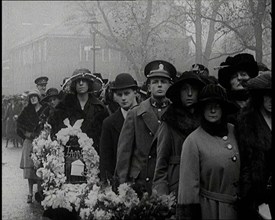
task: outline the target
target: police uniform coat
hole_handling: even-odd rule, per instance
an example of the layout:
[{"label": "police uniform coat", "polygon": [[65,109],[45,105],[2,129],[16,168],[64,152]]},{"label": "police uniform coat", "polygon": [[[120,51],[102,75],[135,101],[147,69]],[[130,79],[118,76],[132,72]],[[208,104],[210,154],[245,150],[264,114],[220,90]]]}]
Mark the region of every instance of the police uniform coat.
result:
[{"label": "police uniform coat", "polygon": [[[150,104],[150,98],[141,103],[128,112],[127,116],[123,125],[121,133],[119,137],[118,146],[117,156],[116,173],[118,176],[120,184],[121,183],[132,181],[141,185],[145,187],[145,191],[150,192],[152,185],[152,181],[154,173],[156,157],[156,149],[152,150],[151,147],[154,136],[156,133],[160,123],[156,114],[153,109],[154,107]],[[167,108],[168,107],[162,108],[162,115]]]},{"label": "police uniform coat", "polygon": [[104,181],[113,177],[115,169],[116,164],[117,152],[117,148],[119,136],[124,122],[124,118],[121,111],[120,107],[118,110],[108,117],[103,121],[101,137],[100,144],[100,152],[99,150],[100,158],[100,176],[102,181]]},{"label": "police uniform coat", "polygon": [[240,167],[240,162],[237,143],[234,134],[234,126],[228,123],[228,135],[223,137],[213,136],[208,133],[200,126],[187,137],[183,144],[181,155],[178,200],[178,204],[188,205],[193,204],[200,204],[202,219],[237,219],[237,213],[234,204],[237,198]]}]

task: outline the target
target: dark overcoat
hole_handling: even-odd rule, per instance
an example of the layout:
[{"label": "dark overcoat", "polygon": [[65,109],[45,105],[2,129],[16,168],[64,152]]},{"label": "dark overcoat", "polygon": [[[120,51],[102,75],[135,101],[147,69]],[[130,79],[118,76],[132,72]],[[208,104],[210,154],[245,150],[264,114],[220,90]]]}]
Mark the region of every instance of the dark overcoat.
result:
[{"label": "dark overcoat", "polygon": [[102,181],[104,181],[113,177],[115,169],[116,164],[117,152],[117,146],[120,133],[124,122],[124,118],[122,114],[120,107],[118,110],[108,117],[103,121],[101,137],[100,144],[100,149],[99,153],[100,157],[100,176]]},{"label": "dark overcoat", "polygon": [[102,125],[104,119],[109,116],[108,110],[103,103],[96,99],[93,95],[89,94],[89,98],[85,105],[83,110],[82,110],[79,102],[76,95],[72,94],[69,94],[65,96],[64,100],[57,105],[55,110],[52,116],[50,116],[48,120],[49,124],[51,124],[52,128],[52,133],[55,134],[62,128],[66,127],[63,122],[67,117],[69,120],[72,127],[76,121],[80,119],[84,119],[81,128],[82,132],[86,133],[88,137],[93,139],[94,143],[94,148],[99,152],[99,145],[101,133]]},{"label": "dark overcoat", "polygon": [[272,136],[271,131],[260,112],[251,108],[249,111],[245,111],[237,117],[236,136],[240,150],[241,160],[240,187],[240,193],[241,199],[240,206],[241,215],[246,216],[250,219],[256,219],[257,215],[256,211],[259,205],[264,202],[271,204],[270,210],[274,212],[274,188],[272,192],[268,190],[268,184],[271,184],[272,169],[274,161],[271,142]]},{"label": "dark overcoat", "polygon": [[[128,182],[129,181],[133,181],[143,187],[146,192],[151,192],[153,176],[155,167],[156,157],[156,149],[151,149],[153,138],[156,133],[160,123],[153,109],[153,107],[150,103],[150,99],[147,99],[129,111],[126,118],[119,138],[117,156],[116,173],[118,176],[120,183]],[[167,107],[162,111],[162,115],[167,108]]]},{"label": "dark overcoat", "polygon": [[158,133],[155,139],[153,144],[157,144],[157,155],[156,166],[154,176],[153,189],[157,190],[158,193],[163,194],[168,194],[172,192],[176,194],[178,190],[179,174],[180,157],[183,143],[186,137],[199,126],[200,122],[200,118],[199,114],[190,112],[184,108],[175,108],[172,103],[162,117],[163,121],[158,130]]}]

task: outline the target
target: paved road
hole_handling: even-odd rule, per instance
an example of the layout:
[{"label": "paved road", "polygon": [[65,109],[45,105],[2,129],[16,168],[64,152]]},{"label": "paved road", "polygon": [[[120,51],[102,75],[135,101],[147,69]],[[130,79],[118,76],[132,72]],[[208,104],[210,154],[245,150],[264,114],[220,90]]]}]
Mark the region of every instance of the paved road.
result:
[{"label": "paved road", "polygon": [[[35,201],[31,204],[27,204],[28,187],[27,180],[23,179],[23,173],[19,166],[21,155],[22,147],[18,148],[13,147],[12,144],[9,144],[8,148],[5,148],[6,141],[2,139],[2,220],[42,220],[43,207]],[[37,190],[36,185],[34,187],[34,193]]]}]

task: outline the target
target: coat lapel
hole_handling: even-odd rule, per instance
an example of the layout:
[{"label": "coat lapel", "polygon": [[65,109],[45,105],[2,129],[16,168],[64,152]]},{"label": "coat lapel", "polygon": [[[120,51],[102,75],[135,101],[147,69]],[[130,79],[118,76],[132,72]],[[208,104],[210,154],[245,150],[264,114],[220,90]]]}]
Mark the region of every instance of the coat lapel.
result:
[{"label": "coat lapel", "polygon": [[119,131],[117,132],[120,133],[124,122],[124,118],[120,109],[120,108],[113,114],[113,118],[112,125],[114,126],[115,130]]},{"label": "coat lapel", "polygon": [[157,130],[159,125],[157,121],[158,121],[157,117],[153,110],[153,108],[150,103],[150,100],[148,99],[141,103],[140,102],[140,107],[137,113],[139,115],[141,115],[144,121],[144,122],[150,131],[154,134],[155,134]]}]

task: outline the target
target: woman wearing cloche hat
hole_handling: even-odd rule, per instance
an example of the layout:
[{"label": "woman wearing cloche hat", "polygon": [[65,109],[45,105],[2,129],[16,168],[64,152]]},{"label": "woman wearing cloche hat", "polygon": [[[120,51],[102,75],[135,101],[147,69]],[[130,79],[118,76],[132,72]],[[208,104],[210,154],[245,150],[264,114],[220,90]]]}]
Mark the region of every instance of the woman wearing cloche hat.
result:
[{"label": "woman wearing cloche hat", "polygon": [[251,95],[251,100],[249,104],[237,118],[236,129],[236,135],[238,143],[240,147],[241,164],[240,185],[240,194],[241,198],[240,203],[241,219],[245,218],[250,219],[257,219],[257,217],[262,210],[258,208],[265,203],[269,205],[270,213],[271,211],[269,220],[274,218],[274,186],[272,190],[272,182],[274,179],[272,181],[272,169],[274,161],[271,139],[272,139],[272,87],[271,72],[266,72],[248,81],[246,86]]},{"label": "woman wearing cloche hat", "polygon": [[156,145],[157,151],[157,155],[156,166],[154,175],[153,188],[160,194],[169,194],[173,191],[177,196],[178,188],[179,172],[180,156],[183,142],[188,135],[199,126],[200,121],[198,113],[194,107],[194,105],[197,101],[199,93],[205,84],[201,79],[198,74],[193,71],[186,71],[181,76],[176,83],[169,87],[165,95],[172,101],[172,103],[162,117],[162,122],[158,130],[156,137],[152,143]]},{"label": "woman wearing cloche hat", "polygon": [[99,149],[99,145],[101,130],[102,123],[105,118],[109,115],[108,111],[102,102],[99,101],[94,95],[90,93],[93,89],[93,81],[103,82],[100,78],[91,73],[88,69],[83,68],[74,70],[72,76],[65,82],[70,84],[70,89],[73,94],[67,94],[64,99],[57,105],[55,111],[53,115],[49,117],[48,121],[52,127],[52,137],[62,128],[66,127],[63,122],[64,119],[68,118],[72,126],[78,119],[84,119],[81,128],[82,132],[86,133],[89,137],[93,139],[95,149],[98,150]]},{"label": "woman wearing cloche hat", "polygon": [[37,176],[35,171],[33,162],[31,158],[32,146],[32,142],[34,138],[38,137],[41,130],[41,125],[40,117],[42,113],[47,106],[40,104],[40,92],[37,90],[31,90],[28,94],[28,98],[29,100],[28,104],[22,111],[18,117],[17,122],[17,133],[20,137],[24,139],[21,159],[20,164],[20,168],[23,169],[23,175],[24,179],[28,179],[29,194],[27,199],[27,203],[32,203],[33,191],[33,186],[36,182],[38,187],[38,192],[41,192],[41,179]]},{"label": "woman wearing cloche hat", "polygon": [[234,134],[234,125],[227,123],[226,114],[237,111],[237,107],[227,99],[227,95],[225,89],[216,84],[209,84],[204,87],[199,95],[198,104],[201,114],[201,125],[186,138],[183,144],[182,149],[180,163],[180,170],[177,213],[179,219],[187,218],[185,219],[237,219],[237,213],[235,209],[235,203],[237,199],[236,194],[238,191],[238,186],[240,163],[240,159],[238,153],[238,146]]}]

